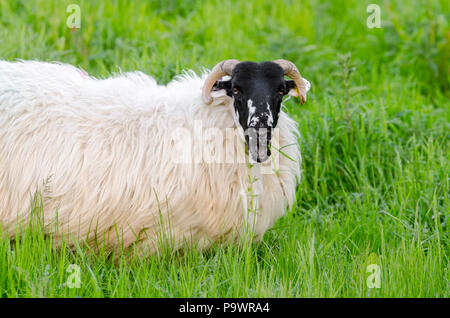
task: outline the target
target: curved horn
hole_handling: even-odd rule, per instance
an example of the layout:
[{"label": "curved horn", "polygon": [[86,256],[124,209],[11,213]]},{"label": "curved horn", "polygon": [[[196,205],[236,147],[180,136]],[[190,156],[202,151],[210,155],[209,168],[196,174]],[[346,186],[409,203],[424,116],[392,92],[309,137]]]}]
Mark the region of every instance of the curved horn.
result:
[{"label": "curved horn", "polygon": [[206,78],[205,83],[203,87],[202,95],[204,103],[208,105],[212,103],[211,90],[217,80],[226,75],[232,75],[233,68],[241,61],[234,59],[230,59],[222,61],[215,65],[208,77]]},{"label": "curved horn", "polygon": [[300,102],[302,105],[306,100],[306,89],[305,84],[302,77],[299,72],[295,64],[287,60],[281,59],[280,59],[272,61],[282,67],[286,76],[288,76],[293,79],[296,86],[298,90]]}]

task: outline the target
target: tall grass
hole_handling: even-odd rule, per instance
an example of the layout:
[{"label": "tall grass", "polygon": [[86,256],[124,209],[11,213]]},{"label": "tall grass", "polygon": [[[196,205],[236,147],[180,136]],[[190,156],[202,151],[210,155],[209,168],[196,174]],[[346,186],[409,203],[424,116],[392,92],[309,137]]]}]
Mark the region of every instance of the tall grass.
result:
[{"label": "tall grass", "polygon": [[[79,1],[82,14],[81,29],[71,30],[66,26],[66,8],[72,1],[0,1],[0,59],[26,59],[57,60],[81,66],[94,76],[104,77],[112,72],[138,70],[151,74],[164,84],[184,69],[190,68],[199,71],[223,59],[262,60],[285,58],[294,61],[312,85],[307,104],[301,107],[295,100],[286,100],[286,110],[299,124],[303,176],[294,206],[258,244],[222,247],[218,246],[203,254],[191,248],[182,254],[168,251],[146,259],[118,257],[116,262],[104,252],[91,253],[84,245],[71,250],[64,245],[58,249],[36,224],[26,227],[15,240],[0,238],[0,295],[6,297],[353,297],[450,297],[449,238],[449,129],[450,37],[448,1],[376,1],[381,7],[382,29],[368,29],[366,6],[374,1],[181,1]],[[368,288],[369,264],[377,264],[381,271],[381,288]],[[81,274],[80,288],[70,288],[67,282],[71,274],[68,270],[70,264],[79,265]],[[39,215],[41,207],[37,199],[32,212]]]}]

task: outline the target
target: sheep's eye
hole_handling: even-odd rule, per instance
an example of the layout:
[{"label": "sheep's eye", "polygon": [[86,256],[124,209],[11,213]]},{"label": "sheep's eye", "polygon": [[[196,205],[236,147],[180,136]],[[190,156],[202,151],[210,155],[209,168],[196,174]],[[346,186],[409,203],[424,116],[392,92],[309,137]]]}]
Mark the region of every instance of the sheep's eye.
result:
[{"label": "sheep's eye", "polygon": [[239,94],[240,93],[239,89],[235,88],[233,90],[234,95],[235,94]]}]

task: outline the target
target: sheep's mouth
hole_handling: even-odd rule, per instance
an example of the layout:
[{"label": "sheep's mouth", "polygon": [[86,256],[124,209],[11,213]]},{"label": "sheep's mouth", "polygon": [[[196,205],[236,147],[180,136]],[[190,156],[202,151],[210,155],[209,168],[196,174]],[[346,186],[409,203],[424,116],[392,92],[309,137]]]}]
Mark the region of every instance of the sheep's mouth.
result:
[{"label": "sheep's mouth", "polygon": [[271,144],[271,129],[261,129],[255,130],[255,133],[246,134],[246,142],[248,150],[249,155],[252,160],[258,163],[262,163],[268,160],[271,154],[270,148]]},{"label": "sheep's mouth", "polygon": [[270,151],[270,147],[266,147],[265,149],[262,147],[257,150],[257,151],[249,153],[252,160],[257,162],[258,163],[263,163],[268,160],[271,154]]}]

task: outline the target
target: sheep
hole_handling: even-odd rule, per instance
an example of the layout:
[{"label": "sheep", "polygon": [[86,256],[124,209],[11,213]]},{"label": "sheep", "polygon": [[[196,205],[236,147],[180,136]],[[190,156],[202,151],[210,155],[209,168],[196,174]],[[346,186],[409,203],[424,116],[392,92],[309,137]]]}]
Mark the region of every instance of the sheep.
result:
[{"label": "sheep", "polygon": [[[166,85],[158,85],[155,79],[139,71],[119,74],[100,80],[71,65],[34,61],[0,62],[0,227],[12,238],[19,232],[19,222],[30,222],[31,197],[36,191],[42,193],[44,232],[60,240],[64,239],[69,246],[82,242],[92,245],[101,243],[110,252],[126,246],[145,255],[157,251],[163,237],[175,250],[194,243],[201,251],[218,242],[235,243],[251,227],[252,239],[257,242],[294,201],[299,180],[301,159],[296,122],[281,109],[282,97],[288,94],[300,97],[301,102],[305,102],[310,83],[303,79],[293,63],[283,60],[259,63],[226,60],[216,65],[211,72],[198,76],[192,71],[185,72]],[[196,146],[204,147],[242,160],[192,160],[184,152],[199,155]],[[200,122],[203,130],[214,129],[215,137],[200,139],[191,136]],[[239,132],[234,143],[216,137],[230,130]],[[275,163],[275,154],[270,143],[284,150]],[[257,134],[264,129],[268,130],[264,136],[268,141],[266,147]],[[251,128],[256,128],[256,137],[244,132]],[[290,76],[294,81],[284,80],[284,75]]]}]

